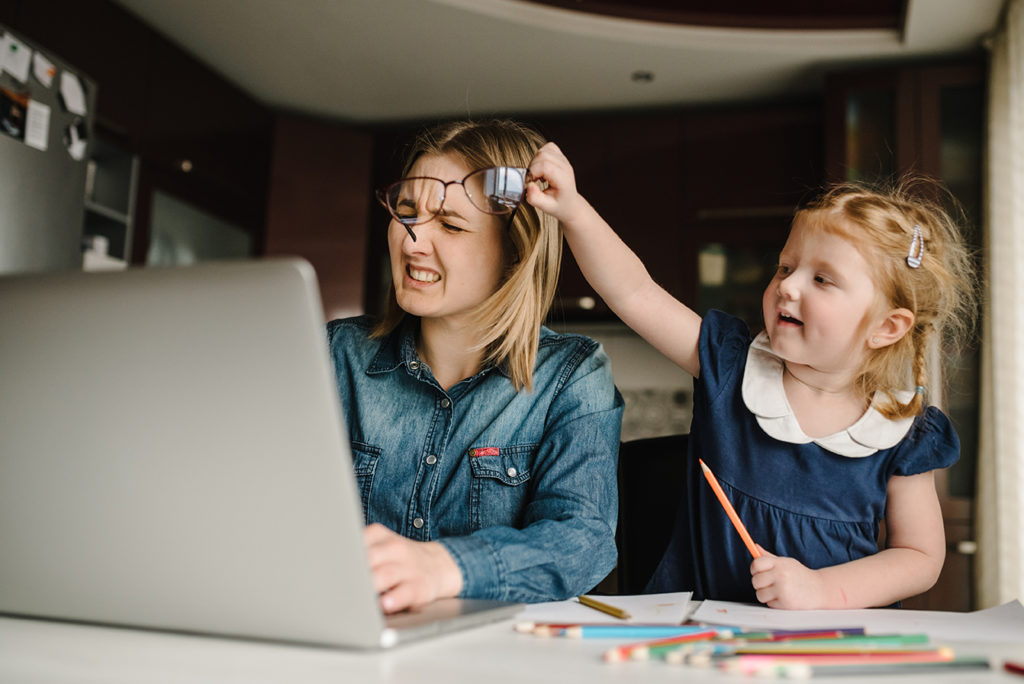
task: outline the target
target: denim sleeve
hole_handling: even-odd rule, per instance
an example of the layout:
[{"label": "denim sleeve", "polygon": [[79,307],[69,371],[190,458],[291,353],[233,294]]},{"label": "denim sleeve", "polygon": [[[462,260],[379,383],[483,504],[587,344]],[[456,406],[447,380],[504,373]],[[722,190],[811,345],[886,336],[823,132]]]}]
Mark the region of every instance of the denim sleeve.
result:
[{"label": "denim sleeve", "polygon": [[499,526],[482,529],[468,536],[440,539],[463,572],[462,596],[528,602],[561,600],[590,590],[602,580],[615,565],[617,553],[614,537],[617,517],[617,459],[624,403],[613,382],[610,360],[599,346],[587,350],[577,363],[567,363],[559,380],[560,388],[550,407],[543,439],[533,469],[533,487],[521,527]]}]

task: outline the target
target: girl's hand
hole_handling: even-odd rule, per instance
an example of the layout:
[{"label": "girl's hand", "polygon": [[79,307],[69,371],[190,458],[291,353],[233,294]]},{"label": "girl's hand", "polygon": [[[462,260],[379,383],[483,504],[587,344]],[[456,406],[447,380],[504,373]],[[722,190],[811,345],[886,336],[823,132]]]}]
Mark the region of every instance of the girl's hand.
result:
[{"label": "girl's hand", "polygon": [[364,529],[364,541],[367,549],[374,587],[380,596],[381,607],[386,614],[410,608],[420,607],[436,599],[457,596],[462,588],[462,575],[454,560],[443,545],[437,542],[421,542],[408,539],[375,522]]},{"label": "girl's hand", "polygon": [[751,562],[752,585],[755,590],[758,601],[773,608],[788,609],[816,609],[824,607],[826,603],[826,592],[824,582],[817,571],[808,568],[793,558],[776,556],[757,545],[762,555]]},{"label": "girl's hand", "polygon": [[555,217],[565,225],[571,227],[589,206],[587,202],[577,191],[573,169],[569,161],[555,143],[549,142],[540,148],[529,165],[529,172],[536,182],[528,184],[526,197],[528,202],[537,209]]}]

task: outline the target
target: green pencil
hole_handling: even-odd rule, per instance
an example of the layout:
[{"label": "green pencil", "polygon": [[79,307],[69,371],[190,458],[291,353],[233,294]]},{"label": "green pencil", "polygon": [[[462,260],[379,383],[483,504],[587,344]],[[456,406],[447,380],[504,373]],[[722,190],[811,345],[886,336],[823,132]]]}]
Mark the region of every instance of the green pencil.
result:
[{"label": "green pencil", "polygon": [[841,665],[812,665],[808,664],[770,665],[755,671],[756,676],[764,678],[804,679],[820,676],[886,675],[891,674],[934,673],[952,670],[981,670],[990,668],[990,663],[986,658],[969,656],[946,661],[898,663],[872,663]]}]

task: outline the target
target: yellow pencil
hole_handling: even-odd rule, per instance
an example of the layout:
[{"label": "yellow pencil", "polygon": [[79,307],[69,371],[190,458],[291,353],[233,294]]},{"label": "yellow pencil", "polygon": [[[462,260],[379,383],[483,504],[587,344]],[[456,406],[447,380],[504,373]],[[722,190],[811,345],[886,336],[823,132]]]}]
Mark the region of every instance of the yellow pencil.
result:
[{"label": "yellow pencil", "polygon": [[602,602],[585,595],[580,595],[577,600],[582,604],[620,619],[630,619],[631,615],[623,609]]},{"label": "yellow pencil", "polygon": [[701,459],[698,459],[700,465],[707,480],[730,520],[741,537],[744,543],[753,557],[757,558],[761,556],[748,532],[721,487],[713,473]]}]

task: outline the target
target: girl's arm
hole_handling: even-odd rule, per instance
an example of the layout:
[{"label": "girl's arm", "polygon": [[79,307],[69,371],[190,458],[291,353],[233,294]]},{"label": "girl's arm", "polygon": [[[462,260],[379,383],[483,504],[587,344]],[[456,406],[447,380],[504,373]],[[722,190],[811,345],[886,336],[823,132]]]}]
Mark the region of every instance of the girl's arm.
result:
[{"label": "girl's arm", "polygon": [[653,280],[641,261],[594,209],[577,191],[572,166],[555,143],[547,143],[537,153],[530,165],[530,171],[534,177],[548,183],[545,190],[535,183],[527,187],[527,199],[534,207],[559,219],[568,244],[586,279],[612,310],[630,327],[667,357],[692,375],[699,376],[697,345],[701,321],[697,314],[670,295]]},{"label": "girl's arm", "polygon": [[886,606],[899,600],[923,593],[935,584],[943,565],[945,553],[945,541],[942,515],[935,488],[933,471],[911,476],[893,476],[888,483],[886,518],[887,548],[876,554],[843,564],[812,571],[794,559],[765,554],[751,563],[752,581],[759,601],[772,607],[790,609],[832,609]]}]

